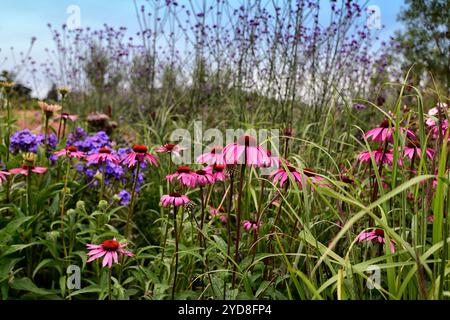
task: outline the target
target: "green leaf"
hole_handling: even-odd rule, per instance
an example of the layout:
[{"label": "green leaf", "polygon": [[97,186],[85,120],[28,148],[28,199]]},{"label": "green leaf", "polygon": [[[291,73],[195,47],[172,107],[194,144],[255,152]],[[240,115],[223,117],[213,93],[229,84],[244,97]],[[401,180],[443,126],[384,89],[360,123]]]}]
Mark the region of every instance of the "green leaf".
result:
[{"label": "green leaf", "polygon": [[4,257],[5,256],[13,253],[19,251],[23,250],[23,249],[40,243],[36,242],[32,242],[34,243],[16,245],[12,245],[0,255],[0,257]]},{"label": "green leaf", "polygon": [[2,242],[4,243],[8,241],[8,238],[16,233],[18,228],[23,224],[33,218],[31,217],[20,217],[15,219],[8,223],[6,227],[0,230],[0,243]]},{"label": "green leaf", "polygon": [[20,290],[30,292],[39,295],[49,295],[54,294],[54,292],[44,289],[38,287],[33,283],[31,279],[30,279],[26,277],[24,278],[14,279],[11,284],[11,288],[18,290]]},{"label": "green leaf", "polygon": [[68,296],[68,297],[72,297],[80,294],[87,293],[102,292],[102,289],[97,285],[93,285],[88,287],[75,291]]}]

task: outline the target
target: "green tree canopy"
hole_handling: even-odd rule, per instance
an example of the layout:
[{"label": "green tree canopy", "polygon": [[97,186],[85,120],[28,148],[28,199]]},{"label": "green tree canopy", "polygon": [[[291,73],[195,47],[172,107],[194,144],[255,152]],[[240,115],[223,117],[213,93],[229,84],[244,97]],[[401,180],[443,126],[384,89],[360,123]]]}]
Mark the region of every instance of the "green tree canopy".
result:
[{"label": "green tree canopy", "polygon": [[431,73],[438,82],[448,90],[450,73],[449,75],[450,36],[449,25],[450,0],[405,0],[407,7],[403,9],[398,18],[405,25],[405,29],[399,33],[399,39],[405,61],[409,66],[415,63],[415,69],[422,78],[429,79],[428,75]]}]

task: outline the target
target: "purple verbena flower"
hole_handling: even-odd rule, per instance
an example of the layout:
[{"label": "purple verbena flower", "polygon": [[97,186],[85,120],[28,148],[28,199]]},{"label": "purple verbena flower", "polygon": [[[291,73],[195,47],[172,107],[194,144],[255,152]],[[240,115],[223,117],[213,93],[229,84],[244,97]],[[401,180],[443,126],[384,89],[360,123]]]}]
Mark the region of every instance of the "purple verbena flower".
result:
[{"label": "purple verbena flower", "polygon": [[32,134],[30,130],[25,129],[15,133],[11,136],[10,143],[10,151],[12,154],[16,154],[20,152],[30,152],[37,153],[38,145],[37,135]]},{"label": "purple verbena flower", "polygon": [[118,198],[120,198],[120,205],[125,206],[127,206],[130,202],[131,198],[131,194],[127,191],[125,190],[121,190],[117,195]]}]

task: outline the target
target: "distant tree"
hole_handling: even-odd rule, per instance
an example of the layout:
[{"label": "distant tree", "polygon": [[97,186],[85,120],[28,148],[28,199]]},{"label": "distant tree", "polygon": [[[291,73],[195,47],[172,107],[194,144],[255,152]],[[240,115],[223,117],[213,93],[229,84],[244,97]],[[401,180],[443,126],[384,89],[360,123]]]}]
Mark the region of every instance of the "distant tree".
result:
[{"label": "distant tree", "polygon": [[404,30],[398,33],[402,53],[408,66],[415,64],[415,70],[417,75],[421,78],[429,81],[428,76],[430,72],[436,80],[444,87],[449,88],[450,68],[449,64],[450,50],[450,33],[449,29],[450,19],[450,0],[404,0],[407,7],[402,10],[398,17],[399,21],[403,22],[405,26]]},{"label": "distant tree", "polygon": [[32,89],[31,89],[20,83],[16,80],[16,75],[13,73],[6,71],[8,70],[3,70],[0,74],[0,81],[14,82],[15,84],[12,90],[12,98],[17,100],[21,102],[31,100],[31,97]]},{"label": "distant tree", "polygon": [[53,84],[49,91],[48,92],[45,100],[53,102],[57,102],[58,100],[58,92],[56,84]]}]

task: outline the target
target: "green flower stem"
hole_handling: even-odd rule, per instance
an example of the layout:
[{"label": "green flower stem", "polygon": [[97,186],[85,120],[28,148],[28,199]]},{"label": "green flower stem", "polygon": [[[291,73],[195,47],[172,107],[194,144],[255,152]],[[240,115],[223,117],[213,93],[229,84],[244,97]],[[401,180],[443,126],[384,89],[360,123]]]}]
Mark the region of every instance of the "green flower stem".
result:
[{"label": "green flower stem", "polygon": [[232,287],[234,290],[236,280],[237,266],[239,262],[239,248],[241,223],[242,197],[244,181],[245,171],[247,160],[246,158],[243,165],[241,163],[240,178],[239,190],[238,197],[238,201],[236,215],[236,232],[235,253],[234,257],[235,263],[233,268],[232,283]]},{"label": "green flower stem", "polygon": [[131,197],[127,219],[125,229],[125,235],[128,240],[130,240],[130,224],[133,213],[134,204],[136,195],[136,191],[138,178],[140,170],[140,163],[138,160],[136,167],[134,179],[133,178],[133,183]]},{"label": "green flower stem", "polygon": [[30,165],[27,170],[28,170],[28,173],[26,177],[27,193],[27,215],[30,216],[31,214],[31,179],[32,169]]},{"label": "green flower stem", "polygon": [[112,300],[111,295],[112,297],[112,268],[110,267],[108,272],[109,276],[109,281],[108,300]]},{"label": "green flower stem", "polygon": [[65,204],[65,199],[67,191],[68,180],[71,164],[70,158],[68,156],[67,158],[67,165],[65,179],[64,183],[64,187],[62,191],[62,196],[60,205],[61,219],[61,232],[62,244],[64,252],[64,256],[67,257],[67,249],[65,244],[64,225]]},{"label": "green flower stem", "polygon": [[102,199],[103,200],[105,185],[105,171],[106,163],[104,160],[102,163],[102,168],[101,183],[101,187],[99,197],[99,203]]},{"label": "green flower stem", "polygon": [[50,118],[46,113],[45,118],[45,123],[44,140],[44,144],[45,150],[47,153],[48,147],[48,135],[49,119]]},{"label": "green flower stem", "polygon": [[173,220],[174,224],[175,244],[175,263],[174,276],[172,292],[172,300],[174,300],[177,281],[178,265],[179,256],[178,252],[179,250],[177,226],[177,209],[175,205],[174,204]]}]

